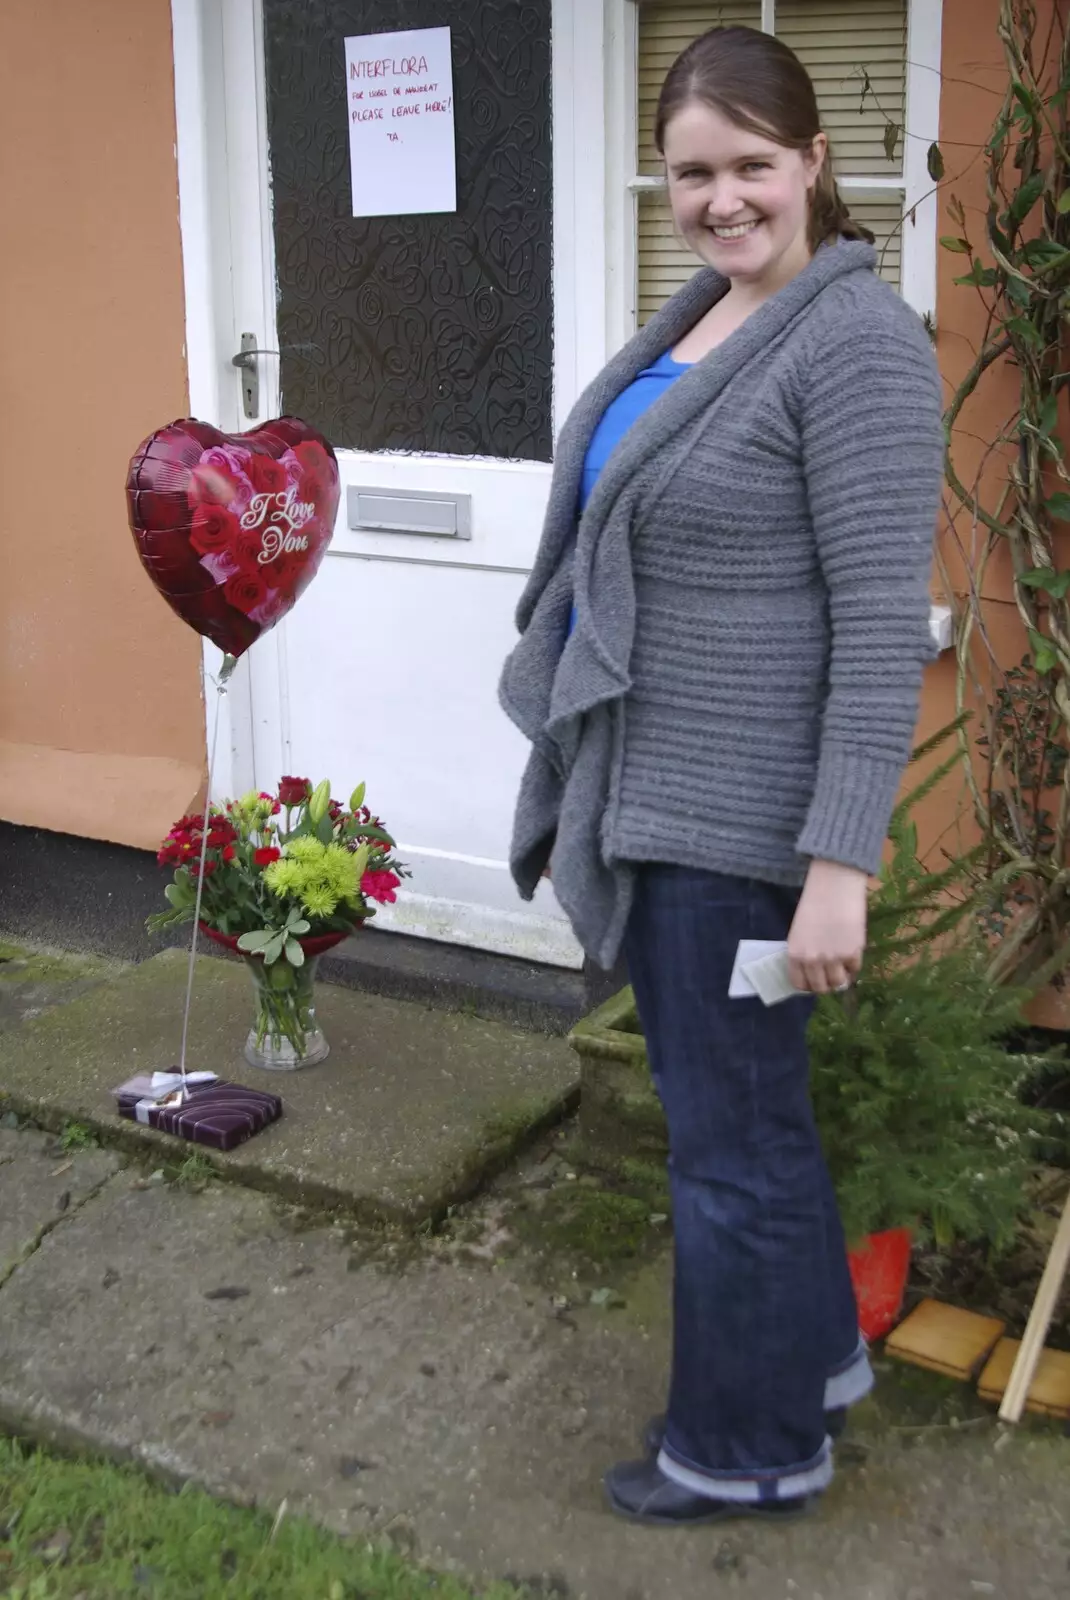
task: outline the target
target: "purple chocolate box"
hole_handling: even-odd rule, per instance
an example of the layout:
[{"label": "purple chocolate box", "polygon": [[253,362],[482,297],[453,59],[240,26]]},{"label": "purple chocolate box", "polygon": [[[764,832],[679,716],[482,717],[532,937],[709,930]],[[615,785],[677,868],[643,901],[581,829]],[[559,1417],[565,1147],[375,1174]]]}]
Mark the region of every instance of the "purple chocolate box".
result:
[{"label": "purple chocolate box", "polygon": [[129,1120],[140,1121],[160,1131],[226,1152],[246,1141],[281,1116],[283,1107],[280,1096],[223,1081],[191,1083],[183,1104],[147,1103],[148,1080],[135,1080],[115,1091],[120,1115]]}]

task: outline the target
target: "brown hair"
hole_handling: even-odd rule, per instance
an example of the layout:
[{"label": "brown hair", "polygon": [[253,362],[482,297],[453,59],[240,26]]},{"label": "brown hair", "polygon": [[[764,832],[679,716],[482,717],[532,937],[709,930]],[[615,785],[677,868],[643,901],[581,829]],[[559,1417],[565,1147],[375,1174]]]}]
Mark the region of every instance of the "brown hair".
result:
[{"label": "brown hair", "polygon": [[[793,51],[774,36],[742,25],[712,28],[689,44],[670,68],[660,94],[655,123],[655,144],[663,155],[665,131],[670,120],[689,102],[701,100],[739,127],[762,135],[787,148],[809,150],[815,137],[822,131],[814,87],[807,71]],[[853,221],[836,185],[829,150],[811,191],[807,242],[811,250],[836,237],[874,242],[873,233]]]}]

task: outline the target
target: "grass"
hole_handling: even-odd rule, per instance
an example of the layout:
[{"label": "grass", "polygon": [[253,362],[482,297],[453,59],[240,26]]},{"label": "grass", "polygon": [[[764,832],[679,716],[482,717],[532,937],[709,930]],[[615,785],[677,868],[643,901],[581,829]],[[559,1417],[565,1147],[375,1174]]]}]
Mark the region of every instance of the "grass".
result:
[{"label": "grass", "polygon": [[199,1152],[194,1152],[177,1166],[171,1174],[173,1182],[180,1187],[196,1192],[201,1190],[218,1175],[211,1161]]},{"label": "grass", "polygon": [[[454,1578],[425,1571],[389,1547],[336,1537],[301,1519],[283,1517],[279,1523],[265,1514],[221,1503],[192,1487],[173,1492],[132,1468],[49,1455],[0,1436],[0,1600],[196,1600],[473,1600],[473,1591]],[[519,1590],[499,1584],[483,1592],[483,1600],[520,1600]]]}]

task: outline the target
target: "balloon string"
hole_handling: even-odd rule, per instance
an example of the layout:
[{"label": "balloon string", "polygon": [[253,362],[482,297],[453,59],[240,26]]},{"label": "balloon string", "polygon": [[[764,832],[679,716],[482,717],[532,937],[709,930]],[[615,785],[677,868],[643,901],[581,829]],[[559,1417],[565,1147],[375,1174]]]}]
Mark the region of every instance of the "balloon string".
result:
[{"label": "balloon string", "polygon": [[209,819],[221,709],[229,678],[236,664],[236,658],[226,653],[218,679],[212,679],[216,686],[217,693],[208,763],[200,861],[198,870],[192,935],[189,957],[183,1016],[179,1069],[183,1099],[187,1090],[186,1056],[198,933],[202,900],[209,829]]}]

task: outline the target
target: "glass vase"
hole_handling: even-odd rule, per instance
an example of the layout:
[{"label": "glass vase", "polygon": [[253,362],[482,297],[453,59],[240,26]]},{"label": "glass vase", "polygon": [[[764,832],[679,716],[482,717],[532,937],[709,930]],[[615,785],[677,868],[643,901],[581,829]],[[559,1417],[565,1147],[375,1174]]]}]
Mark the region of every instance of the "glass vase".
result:
[{"label": "glass vase", "polygon": [[328,1056],[329,1045],[315,1018],[314,988],[319,955],[307,956],[302,966],[295,967],[282,956],[269,966],[259,957],[244,955],[244,959],[253,979],[256,1004],[256,1016],[244,1048],[245,1059],[251,1066],[274,1071],[292,1071],[319,1063]]}]

